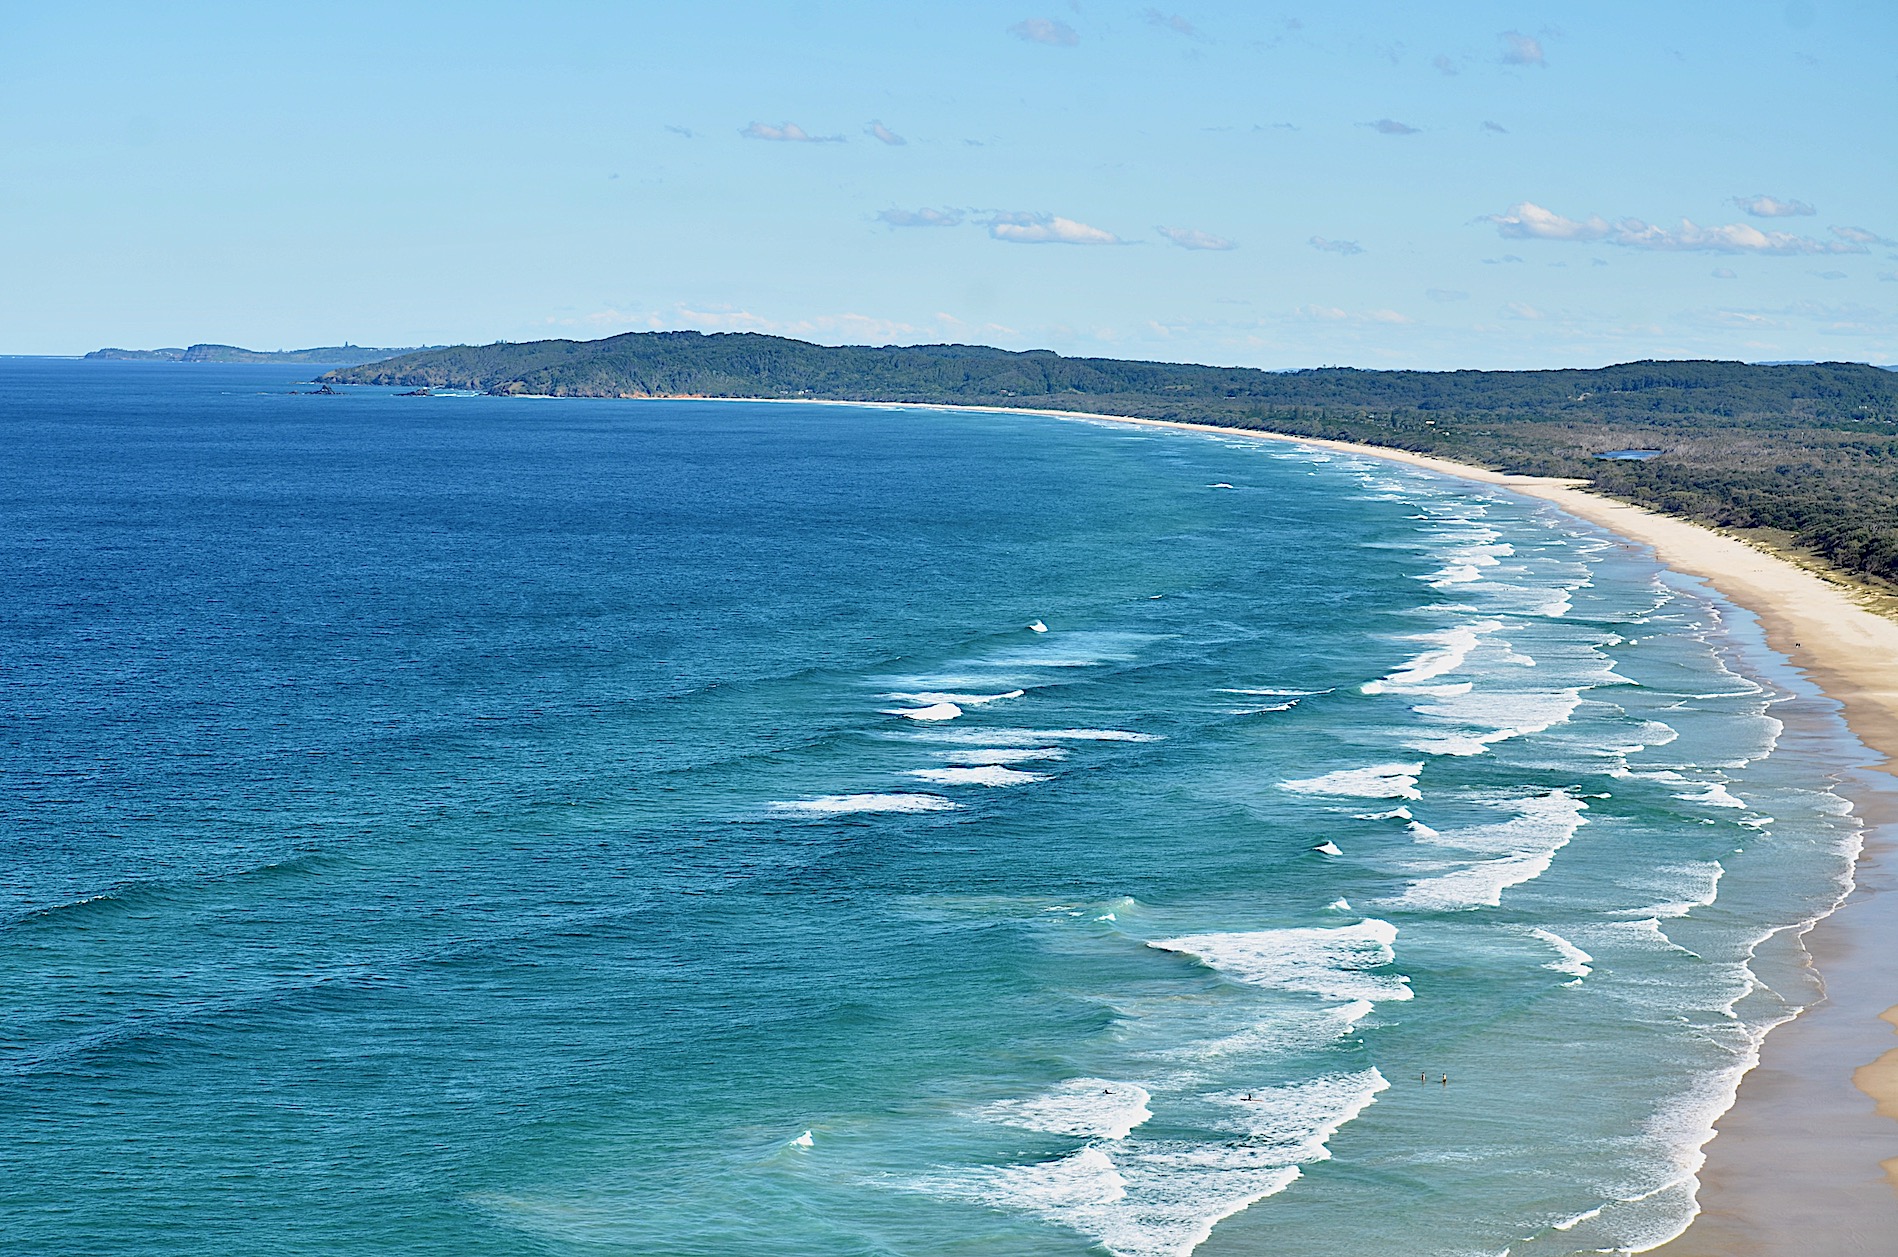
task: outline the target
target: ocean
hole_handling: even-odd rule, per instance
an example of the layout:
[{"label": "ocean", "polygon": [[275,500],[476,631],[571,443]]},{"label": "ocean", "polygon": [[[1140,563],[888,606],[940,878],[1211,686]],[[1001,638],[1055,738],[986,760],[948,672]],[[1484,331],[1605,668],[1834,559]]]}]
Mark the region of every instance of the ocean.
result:
[{"label": "ocean", "polygon": [[1833,775],[1864,752],[1742,612],[1616,538],[1538,502],[1409,467],[1290,443],[1021,415],[795,404],[309,394],[303,367],[0,361],[0,886],[0,1230],[10,1251],[84,1253],[1048,1255],[1548,1255],[1651,1248],[1690,1220],[1701,1149],[1766,1032],[1818,998],[1800,936],[1845,890],[1860,831]]}]

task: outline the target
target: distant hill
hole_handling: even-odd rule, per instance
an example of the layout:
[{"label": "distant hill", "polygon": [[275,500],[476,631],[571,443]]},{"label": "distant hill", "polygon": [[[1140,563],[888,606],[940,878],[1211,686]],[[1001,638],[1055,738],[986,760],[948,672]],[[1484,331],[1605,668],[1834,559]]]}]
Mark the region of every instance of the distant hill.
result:
[{"label": "distant hill", "polygon": [[197,344],[186,348],[164,348],[148,350],[105,348],[83,355],[86,360],[202,362],[215,363],[300,363],[347,366],[418,352],[415,348],[371,348],[349,345],[292,350],[259,351],[219,344]]},{"label": "distant hill", "polygon": [[[1846,572],[1898,582],[1898,374],[1851,362],[1771,365],[1718,361],[1644,361],[1586,370],[1415,372],[1327,368],[1289,372],[1064,356],[962,345],[828,347],[760,334],[635,333],[587,342],[559,340],[427,350],[328,373],[330,383],[478,389],[492,393],[588,397],[796,398],[1036,407],[1185,421],[1359,442],[1426,453],[1506,471],[1583,478],[1608,495],[1808,550]],[[1601,454],[1630,449],[1661,451],[1652,458],[1603,461]]]}]

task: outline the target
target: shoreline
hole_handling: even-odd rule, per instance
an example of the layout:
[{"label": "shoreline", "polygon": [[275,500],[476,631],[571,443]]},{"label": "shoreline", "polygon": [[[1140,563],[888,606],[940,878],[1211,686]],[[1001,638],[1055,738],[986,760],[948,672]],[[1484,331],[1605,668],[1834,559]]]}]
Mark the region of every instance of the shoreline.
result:
[{"label": "shoreline", "polygon": [[795,398],[652,398],[656,400],[740,401],[997,414],[1156,428],[1296,444],[1391,462],[1495,487],[1544,502],[1650,552],[1667,569],[1705,581],[1714,592],[1755,618],[1764,646],[1815,691],[1786,702],[1788,730],[1836,714],[1870,757],[1841,763],[1831,781],[1863,820],[1862,847],[1841,900],[1803,934],[1806,962],[1823,992],[1813,1004],[1766,1036],[1729,1109],[1716,1121],[1697,1178],[1697,1213],[1679,1236],[1644,1251],[1667,1257],[1864,1257],[1885,1253],[1898,1226],[1898,987],[1885,962],[1898,925],[1898,879],[1898,622],[1867,609],[1820,573],[1708,527],[1589,492],[1582,481],[1506,473],[1404,450],[1235,427],[1041,408]]},{"label": "shoreline", "polygon": [[1767,1036],[1733,1103],[1717,1122],[1698,1175],[1697,1212],[1684,1233],[1649,1251],[1667,1257],[1823,1257],[1881,1253],[1898,1224],[1898,990],[1881,963],[1898,931],[1898,885],[1898,623],[1860,606],[1844,589],[1805,567],[1695,523],[1591,493],[1578,481],[1512,474],[1396,449],[1222,426],[1047,409],[870,402],[822,402],[885,409],[938,409],[1121,424],[1286,442],[1388,461],[1501,488],[1547,503],[1651,552],[1668,569],[1704,580],[1714,591],[1756,618],[1765,645],[1819,692],[1816,700],[1791,699],[1788,722],[1814,723],[1829,704],[1877,762],[1841,765],[1837,783],[1864,822],[1863,842],[1846,894],[1803,935],[1808,963],[1824,991],[1817,1001]]},{"label": "shoreline", "polygon": [[1694,1219],[1680,1236],[1648,1251],[1671,1257],[1876,1254],[1898,1223],[1898,1125],[1898,988],[1879,967],[1880,943],[1898,936],[1898,901],[1880,892],[1898,883],[1892,864],[1898,833],[1898,624],[1858,605],[1843,589],[1801,566],[1703,526],[1589,492],[1577,481],[1504,473],[1411,452],[1353,443],[1183,422],[1000,407],[948,408],[1128,424],[1290,442],[1393,462],[1502,488],[1545,502],[1651,551],[1666,568],[1697,578],[1756,618],[1766,644],[1831,702],[1849,730],[1881,762],[1843,767],[1841,785],[1864,822],[1863,843],[1847,893],[1804,935],[1809,962],[1825,994],[1768,1037],[1704,1150]]}]

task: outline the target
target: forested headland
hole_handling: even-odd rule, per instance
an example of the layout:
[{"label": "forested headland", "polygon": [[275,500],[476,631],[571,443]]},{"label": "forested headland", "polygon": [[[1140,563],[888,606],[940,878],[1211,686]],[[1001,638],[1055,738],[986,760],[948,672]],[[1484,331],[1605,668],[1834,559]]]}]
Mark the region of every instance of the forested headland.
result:
[{"label": "forested headland", "polygon": [[[546,341],[434,349],[328,373],[326,383],[472,389],[493,393],[586,397],[792,398],[1033,407],[1183,421],[1357,442],[1423,453],[1510,472],[1586,479],[1606,495],[1729,529],[1762,532],[1855,576],[1898,583],[1898,373],[1856,363],[1756,365],[1719,361],[1642,361],[1597,369],[1421,372],[1325,368],[1289,372],[1064,356],[962,345],[829,347],[753,333],[629,333],[597,341]],[[1647,459],[1603,460],[1600,454],[1629,449],[1660,451]]]}]

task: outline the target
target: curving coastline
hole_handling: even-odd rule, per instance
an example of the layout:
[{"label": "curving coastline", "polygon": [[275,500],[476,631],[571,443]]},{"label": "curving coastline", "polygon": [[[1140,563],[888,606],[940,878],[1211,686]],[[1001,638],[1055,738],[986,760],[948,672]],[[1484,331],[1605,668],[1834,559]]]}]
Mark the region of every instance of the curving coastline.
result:
[{"label": "curving coastline", "polygon": [[1311,446],[1408,465],[1536,498],[1650,550],[1668,569],[1704,580],[1728,601],[1755,615],[1767,646],[1816,686],[1878,763],[1841,761],[1834,781],[1866,822],[1865,841],[1848,894],[1804,936],[1805,947],[1827,995],[1769,1036],[1729,1110],[1718,1121],[1699,1176],[1698,1215],[1685,1233],[1649,1251],[1668,1257],[1866,1257],[1887,1252],[1898,1221],[1898,987],[1884,962],[1898,926],[1898,885],[1898,622],[1866,609],[1846,590],[1808,569],[1709,528],[1589,492],[1582,481],[1512,474],[1387,447],[1214,425],[1052,409],[833,399],[668,397],[651,400],[743,401],[903,410],[947,410],[1162,428]]},{"label": "curving coastline", "polygon": [[1806,944],[1828,993],[1821,1003],[1769,1036],[1729,1111],[1718,1121],[1700,1177],[1700,1212],[1686,1233],[1653,1251],[1668,1257],[1822,1257],[1882,1253],[1898,1229],[1898,1103],[1898,985],[1878,962],[1898,933],[1898,902],[1879,893],[1898,878],[1898,623],[1861,607],[1846,591],[1800,566],[1702,526],[1590,493],[1577,481],[1509,474],[1400,450],[1207,425],[1048,410],[958,406],[953,408],[1188,430],[1310,445],[1414,466],[1535,497],[1651,550],[1666,567],[1698,578],[1758,618],[1767,644],[1835,701],[1850,731],[1883,762],[1842,774],[1868,829],[1852,888],[1835,911],[1815,924]]}]

